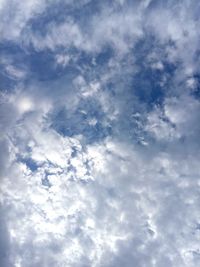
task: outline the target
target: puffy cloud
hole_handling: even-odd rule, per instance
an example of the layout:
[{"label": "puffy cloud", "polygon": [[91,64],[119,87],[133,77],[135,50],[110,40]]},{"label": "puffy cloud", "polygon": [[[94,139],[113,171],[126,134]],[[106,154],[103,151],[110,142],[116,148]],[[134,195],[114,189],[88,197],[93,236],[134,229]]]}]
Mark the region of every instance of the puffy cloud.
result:
[{"label": "puffy cloud", "polygon": [[[30,144],[29,155],[26,151],[23,163],[16,162],[9,177],[2,184],[4,205],[10,207],[6,213],[8,217],[11,255],[11,260],[15,265],[17,261],[21,262],[21,266],[52,265],[82,266],[81,264],[96,266],[114,266],[124,264],[131,266],[133,262],[139,265],[145,264],[163,266],[170,263],[174,266],[194,266],[198,261],[195,255],[198,251],[198,226],[199,220],[198,211],[199,173],[198,159],[193,156],[189,158],[185,155],[174,155],[170,152],[152,152],[152,148],[147,148],[146,156],[141,148],[108,139],[104,143],[88,146],[85,152],[78,140],[65,138],[65,145],[63,138],[58,136],[53,141],[51,132],[33,134],[33,138],[37,141],[37,145]],[[28,160],[29,156],[37,165],[37,169],[32,170]],[[12,177],[15,172],[15,186],[13,187]],[[42,149],[37,159],[38,149]]]},{"label": "puffy cloud", "polygon": [[[94,1],[65,1],[63,6],[60,1],[32,1],[27,4],[16,1],[0,1],[2,20],[2,43],[6,46],[8,40],[16,43],[13,51],[3,49],[4,56],[0,63],[4,77],[13,81],[12,91],[8,89],[1,92],[0,116],[0,175],[1,179],[0,196],[1,209],[0,213],[0,265],[4,267],[87,266],[99,267],[128,266],[199,266],[199,226],[200,222],[199,207],[199,99],[197,94],[198,88],[198,75],[193,76],[193,71],[199,71],[195,59],[198,41],[198,21],[194,5],[184,1],[178,4],[168,1],[162,6],[160,1],[135,1],[135,4],[122,0],[98,3]],[[19,65],[16,61],[21,58],[15,54],[20,45],[24,57]],[[7,34],[4,23],[8,23]]]}]

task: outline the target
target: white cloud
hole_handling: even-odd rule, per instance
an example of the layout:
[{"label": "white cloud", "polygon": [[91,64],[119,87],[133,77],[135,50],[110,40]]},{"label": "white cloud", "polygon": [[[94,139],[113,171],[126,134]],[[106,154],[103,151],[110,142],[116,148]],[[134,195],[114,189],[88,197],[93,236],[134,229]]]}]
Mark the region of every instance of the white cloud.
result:
[{"label": "white cloud", "polygon": [[[194,87],[194,81],[191,77],[192,71],[187,72],[194,63],[189,57],[195,54],[197,38],[197,24],[192,20],[191,9],[188,16],[178,10],[176,18],[171,10],[158,12],[157,6],[148,14],[151,1],[144,1],[135,9],[117,11],[110,8],[108,11],[104,9],[89,22],[89,26],[86,30],[71,18],[58,25],[52,23],[44,37],[31,32],[28,40],[38,49],[54,49],[63,45],[67,48],[73,46],[88,52],[99,52],[107,43],[113,46],[119,57],[114,56],[108,63],[102,73],[93,63],[94,71],[91,76],[84,70],[74,78],[69,78],[65,75],[55,81],[46,82],[28,81],[27,89],[20,85],[14,90],[1,95],[0,109],[1,113],[0,161],[1,177],[0,200],[1,206],[0,251],[3,267],[17,266],[21,267],[66,266],[72,267],[153,266],[195,267],[199,265],[199,226],[200,222],[199,205],[199,161],[200,157],[199,148],[199,101],[182,88],[180,89],[179,81],[183,78],[186,82],[183,87]],[[185,72],[182,77],[179,69],[171,79],[174,87],[161,105],[149,111],[136,98],[133,91],[127,89],[128,79],[139,72],[131,53],[132,46],[139,38],[144,37],[144,20],[150,23],[159,41],[164,46],[170,37],[176,44],[171,55],[184,61]],[[70,137],[59,134],[52,127],[52,116],[63,107],[72,121],[81,101],[90,101],[98,104],[105,117],[101,121],[104,127],[110,124],[120,133],[116,138],[115,133],[97,142],[87,143],[79,132]],[[2,38],[16,40],[25,28],[29,18],[43,11],[46,1],[32,1],[27,4],[9,1],[8,6],[2,0],[0,4],[5,20],[1,26],[8,22],[8,29],[12,29],[6,36],[4,28]],[[164,72],[165,68],[163,57],[158,53],[147,56],[145,64],[150,63],[150,68]],[[55,62],[65,67],[71,59],[67,52],[55,52]],[[24,77],[12,62],[6,62],[8,74],[20,80]],[[95,113],[85,120],[89,125],[95,127],[98,122]],[[127,135],[128,130],[138,131],[140,135],[137,140],[130,140]],[[13,10],[13,21],[9,20],[8,7]],[[87,108],[83,105],[80,111],[87,116]],[[136,144],[139,139],[147,146]],[[189,56],[183,54],[184,48],[189,52]],[[124,119],[130,128],[125,129]],[[117,1],[123,6],[124,1]],[[11,5],[18,7],[15,11]],[[113,82],[114,90],[109,83]],[[195,42],[190,44],[189,38]],[[136,125],[131,125],[133,119]]]},{"label": "white cloud", "polygon": [[198,122],[199,118],[199,112],[200,106],[199,101],[191,97],[184,97],[184,96],[178,99],[174,98],[173,98],[166,101],[166,103],[165,108],[164,106],[166,116],[168,117],[170,121],[176,125],[177,131],[178,131],[183,135],[188,136],[192,135],[193,136],[197,134],[199,130]]},{"label": "white cloud", "polygon": [[25,77],[25,71],[22,70],[17,68],[16,67],[11,65],[7,65],[5,69],[8,76],[10,76],[12,78],[17,79],[21,79]]},{"label": "white cloud", "polygon": [[[172,47],[168,51],[168,57],[172,62],[181,61],[185,70],[192,68],[194,73],[197,66],[195,60],[195,54],[198,50],[199,34],[198,32],[199,22],[198,20],[194,19],[196,10],[198,6],[191,2],[183,1],[183,3],[171,4],[166,8],[160,7],[154,9],[150,12],[146,22],[147,27],[151,29],[156,35],[159,41],[165,44],[169,42],[169,41],[173,43]],[[184,52],[187,51],[187,53]]]},{"label": "white cloud", "polygon": [[[195,266],[199,261],[191,251],[198,253],[199,245],[196,226],[199,222],[198,207],[198,189],[194,189],[198,184],[198,177],[199,169],[197,156],[175,155],[169,151],[165,153],[153,151],[150,146],[145,153],[139,148],[107,138],[104,143],[88,146],[85,152],[81,146],[78,140],[60,137],[52,130],[44,131],[31,121],[28,122],[32,125],[32,132],[27,124],[24,129],[25,133],[21,133],[22,129],[20,127],[18,135],[22,135],[22,139],[16,143],[22,156],[31,157],[38,165],[38,170],[31,171],[26,163],[15,163],[2,184],[2,202],[5,207],[9,206],[6,216],[11,240],[10,249],[10,259],[14,265],[21,261],[21,266],[52,265],[82,266],[82,264],[93,266],[117,266],[123,263],[131,267],[133,262],[138,265],[147,264],[153,267],[153,262],[158,266],[165,266],[169,263],[173,266]],[[25,147],[21,146],[25,136],[30,144],[30,153]],[[50,187],[41,184],[44,178],[49,179]],[[77,154],[72,157],[72,147],[76,147]],[[38,152],[41,156],[42,161],[36,157]]]},{"label": "white cloud", "polygon": [[19,38],[23,29],[30,18],[31,18],[37,14],[42,12],[44,10],[45,2],[47,1],[36,0],[32,0],[27,2],[17,1],[13,1],[9,0],[7,1],[1,1],[0,4],[0,11],[1,21],[0,26],[1,36],[1,40],[15,40]]},{"label": "white cloud", "polygon": [[141,14],[142,10],[138,9],[138,15],[137,12],[128,11],[124,10],[124,14],[120,12],[113,11],[112,9],[108,7],[108,12],[105,8],[100,14],[95,15],[91,21],[86,28],[83,27],[76,22],[69,16],[68,16],[64,22],[59,24],[55,22],[50,24],[47,28],[45,35],[43,35],[29,31],[29,30],[24,32],[25,34],[23,40],[27,45],[31,44],[38,50],[42,50],[48,48],[54,51],[57,47],[61,46],[65,48],[75,47],[84,51],[89,52],[99,52],[103,47],[107,45],[111,45],[115,49],[118,54],[122,54],[127,53],[132,46],[137,40],[137,39],[142,37],[143,33],[141,19]]},{"label": "white cloud", "polygon": [[145,130],[147,131],[154,136],[158,140],[172,141],[173,140],[181,137],[181,134],[177,131],[176,126],[166,115],[167,114],[163,114],[163,112],[158,109],[155,109],[153,112],[149,113],[147,119],[148,121],[146,125],[145,126]]}]

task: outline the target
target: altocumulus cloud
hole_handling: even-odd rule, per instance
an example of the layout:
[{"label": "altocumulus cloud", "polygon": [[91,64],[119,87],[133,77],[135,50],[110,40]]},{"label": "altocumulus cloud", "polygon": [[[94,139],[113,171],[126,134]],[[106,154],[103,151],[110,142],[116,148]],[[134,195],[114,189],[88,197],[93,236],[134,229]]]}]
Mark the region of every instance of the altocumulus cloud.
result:
[{"label": "altocumulus cloud", "polygon": [[8,1],[0,0],[0,7],[0,132],[0,267],[123,267],[195,267],[200,265],[200,214],[199,210],[200,198],[200,145],[199,141],[200,127],[200,77],[199,60],[200,26],[199,15],[200,7],[198,1],[147,0],[139,1],[118,0],[50,1],[52,0]]}]

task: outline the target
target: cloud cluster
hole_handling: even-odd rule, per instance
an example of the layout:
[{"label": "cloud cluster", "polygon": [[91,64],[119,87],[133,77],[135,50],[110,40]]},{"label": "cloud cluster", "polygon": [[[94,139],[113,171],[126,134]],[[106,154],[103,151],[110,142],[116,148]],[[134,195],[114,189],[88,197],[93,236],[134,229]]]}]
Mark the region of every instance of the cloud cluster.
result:
[{"label": "cloud cluster", "polygon": [[100,144],[88,145],[85,151],[77,139],[63,138],[53,131],[35,130],[29,134],[20,129],[23,140],[26,135],[27,149],[20,140],[15,146],[17,161],[13,162],[7,178],[0,183],[3,194],[2,202],[6,211],[4,216],[9,232],[9,254],[6,259],[14,265],[25,266],[97,266],[122,266],[120,265],[132,266],[133,263],[139,266],[147,265],[154,266],[194,266],[198,264],[199,238],[199,215],[198,211],[199,195],[199,175],[198,156],[191,154],[185,155],[181,153],[155,151],[151,148],[144,150],[140,148],[109,139]]},{"label": "cloud cluster", "polygon": [[200,262],[200,215],[199,211],[200,181],[199,124],[200,104],[199,99],[198,52],[199,36],[198,3],[185,1],[134,1],[87,1],[30,1],[26,3],[15,1],[0,1],[0,50],[3,55],[0,61],[0,77],[2,81],[0,99],[0,235],[0,266],[5,267],[100,267],[136,266],[165,267],[197,267]]}]

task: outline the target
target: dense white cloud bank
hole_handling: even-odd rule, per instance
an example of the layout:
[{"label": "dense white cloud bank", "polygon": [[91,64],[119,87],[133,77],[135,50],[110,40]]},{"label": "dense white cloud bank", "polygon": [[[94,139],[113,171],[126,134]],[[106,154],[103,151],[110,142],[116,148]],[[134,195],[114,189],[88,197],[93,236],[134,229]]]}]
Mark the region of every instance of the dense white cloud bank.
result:
[{"label": "dense white cloud bank", "polygon": [[[200,218],[198,210],[199,198],[199,167],[198,162],[199,156],[191,154],[184,155],[185,150],[160,152],[149,149],[145,152],[139,148],[107,139],[103,143],[88,146],[85,151],[78,140],[60,137],[54,132],[37,129],[28,129],[20,128],[19,145],[10,146],[10,153],[13,157],[7,176],[1,181],[2,203],[4,207],[4,216],[9,232],[9,249],[6,254],[11,266],[120,266],[130,266],[134,264],[138,266],[196,266],[199,261],[199,222]],[[33,171],[27,161],[17,163],[15,159],[19,153],[25,159],[32,159],[39,167]],[[21,138],[26,140],[26,148]],[[78,151],[72,157],[73,150]]]},{"label": "dense white cloud bank", "polygon": [[134,1],[103,1],[99,4],[95,1],[25,1],[0,1],[0,50],[2,54],[0,62],[0,73],[2,80],[0,102],[0,266],[5,267],[122,267],[169,267],[197,267],[200,263],[200,214],[199,210],[200,196],[200,174],[199,115],[200,117],[198,52],[199,36],[198,3],[185,1]]}]

